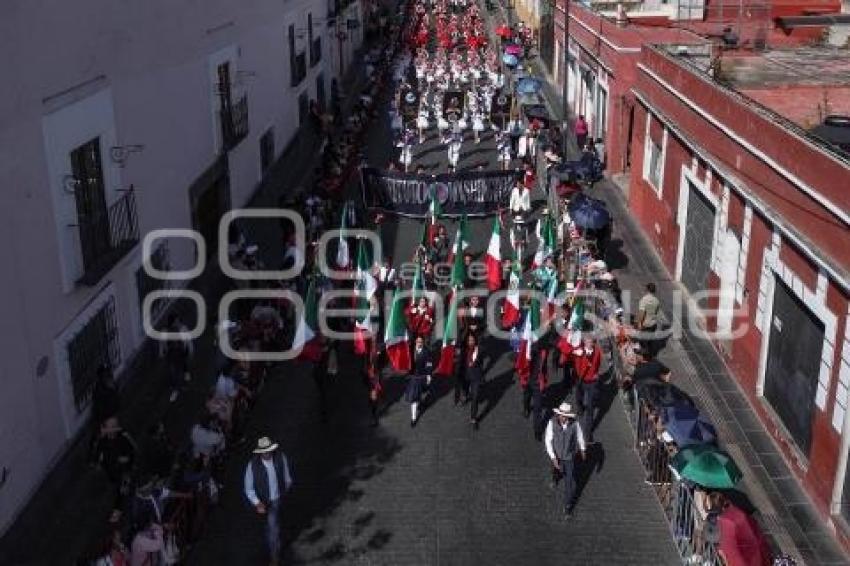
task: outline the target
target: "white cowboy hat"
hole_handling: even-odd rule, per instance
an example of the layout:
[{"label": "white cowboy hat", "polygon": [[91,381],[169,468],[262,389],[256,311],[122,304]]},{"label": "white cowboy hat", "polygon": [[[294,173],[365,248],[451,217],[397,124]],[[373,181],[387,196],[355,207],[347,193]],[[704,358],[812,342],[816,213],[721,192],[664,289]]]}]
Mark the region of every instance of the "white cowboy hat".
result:
[{"label": "white cowboy hat", "polygon": [[566,402],[562,402],[559,406],[552,411],[557,415],[567,417],[574,417],[576,416],[572,409],[572,405]]},{"label": "white cowboy hat", "polygon": [[278,444],[274,443],[267,437],[261,437],[257,442],[257,447],[253,451],[253,453],[258,454],[266,453],[274,451],[278,448]]}]

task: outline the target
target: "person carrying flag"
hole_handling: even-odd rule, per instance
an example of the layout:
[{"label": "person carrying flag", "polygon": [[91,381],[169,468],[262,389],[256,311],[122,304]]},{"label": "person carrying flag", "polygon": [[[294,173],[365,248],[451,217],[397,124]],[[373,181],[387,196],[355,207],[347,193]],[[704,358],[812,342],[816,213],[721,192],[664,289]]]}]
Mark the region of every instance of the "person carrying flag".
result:
[{"label": "person carrying flag", "polygon": [[415,341],[411,370],[407,378],[407,383],[404,396],[406,401],[411,405],[411,428],[415,427],[419,418],[419,408],[425,394],[426,394],[431,381],[431,375],[433,367],[433,363],[431,357],[431,352],[426,348],[425,341],[422,336],[418,336]]},{"label": "person carrying flag", "polygon": [[475,334],[468,334],[466,339],[462,357],[463,362],[462,367],[462,371],[464,375],[464,381],[468,387],[468,392],[470,403],[470,421],[474,430],[478,430],[479,426],[478,406],[479,406],[480,391],[484,381],[483,361],[483,357],[480,350],[478,339]]}]

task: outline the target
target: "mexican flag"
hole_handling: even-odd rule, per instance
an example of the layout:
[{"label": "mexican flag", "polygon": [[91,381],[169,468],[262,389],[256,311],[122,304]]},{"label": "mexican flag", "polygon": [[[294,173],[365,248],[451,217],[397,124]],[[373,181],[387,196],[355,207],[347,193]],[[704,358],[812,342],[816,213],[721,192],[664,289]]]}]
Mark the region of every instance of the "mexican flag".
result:
[{"label": "mexican flag", "polygon": [[547,306],[544,310],[544,325],[554,319],[556,308],[556,301],[558,293],[558,283],[557,276],[554,276],[546,283],[545,290]]},{"label": "mexican flag", "polygon": [[535,269],[543,264],[545,257],[554,253],[556,245],[556,240],[554,222],[551,216],[547,215],[538,220],[537,232],[538,242],[538,248],[534,256],[531,268]]},{"label": "mexican flag", "polygon": [[520,268],[518,262],[514,256],[509,281],[509,286],[503,307],[502,318],[502,324],[504,328],[511,328],[519,321],[520,315]]},{"label": "mexican flag", "polygon": [[538,340],[537,332],[540,326],[540,308],[539,301],[533,297],[527,314],[520,343],[520,347],[515,362],[515,369],[522,382],[527,382],[531,371],[531,354],[532,346]]},{"label": "mexican flag", "polygon": [[463,216],[460,221],[458,227],[455,239],[447,260],[450,264],[458,256],[462,256],[462,254],[469,246],[469,242],[467,236],[467,220],[466,216]]},{"label": "mexican flag", "polygon": [[337,255],[336,260],[337,266],[341,269],[348,269],[350,266],[350,256],[347,238],[347,221],[349,210],[349,203],[346,202],[343,208],[337,249]]},{"label": "mexican flag", "polygon": [[371,336],[371,300],[377,289],[377,282],[369,269],[370,265],[365,243],[366,239],[361,239],[358,246],[357,267],[355,287],[355,298],[357,302],[356,308],[364,311],[362,319],[358,319],[355,324],[355,338],[354,347],[355,353],[362,355],[368,353],[368,341]]},{"label": "mexican flag", "polygon": [[497,216],[494,220],[491,236],[488,247],[486,260],[488,288],[491,292],[499,290],[501,286],[501,246],[500,223]]},{"label": "mexican flag", "polygon": [[458,254],[454,256],[452,263],[452,269],[450,275],[450,286],[453,294],[456,287],[462,287],[465,279],[465,268],[462,255]]},{"label": "mexican flag", "polygon": [[450,309],[446,320],[442,337],[442,347],[438,365],[434,372],[436,374],[450,376],[454,374],[454,363],[457,340],[457,321],[458,315],[457,298],[457,294],[453,293]]},{"label": "mexican flag", "polygon": [[315,287],[315,278],[310,283],[306,295],[306,300],[301,318],[296,329],[296,333],[293,340],[292,349],[299,351],[297,359],[315,362],[320,361],[322,353],[321,337],[318,331],[318,314],[317,295]]},{"label": "mexican flag", "polygon": [[572,302],[572,308],[570,318],[568,324],[568,328],[571,330],[583,330],[585,311],[584,297],[579,294],[581,290],[581,282],[579,282],[574,292],[574,296]]},{"label": "mexican flag", "polygon": [[384,339],[386,349],[387,357],[395,370],[402,372],[408,372],[411,368],[411,359],[409,347],[409,342],[403,310],[402,302],[399,296],[399,291],[397,288],[394,294],[391,309],[387,321]]}]

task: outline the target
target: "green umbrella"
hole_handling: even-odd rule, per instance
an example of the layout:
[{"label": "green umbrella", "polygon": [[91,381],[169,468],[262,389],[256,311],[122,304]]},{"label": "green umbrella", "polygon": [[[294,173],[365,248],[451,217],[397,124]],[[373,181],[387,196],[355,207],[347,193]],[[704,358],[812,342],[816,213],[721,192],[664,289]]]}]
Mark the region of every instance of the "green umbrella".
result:
[{"label": "green umbrella", "polygon": [[704,487],[718,489],[725,489],[732,488],[742,477],[742,472],[728,454],[711,445],[698,445],[681,449],[674,457],[671,463],[672,467],[684,478]]}]

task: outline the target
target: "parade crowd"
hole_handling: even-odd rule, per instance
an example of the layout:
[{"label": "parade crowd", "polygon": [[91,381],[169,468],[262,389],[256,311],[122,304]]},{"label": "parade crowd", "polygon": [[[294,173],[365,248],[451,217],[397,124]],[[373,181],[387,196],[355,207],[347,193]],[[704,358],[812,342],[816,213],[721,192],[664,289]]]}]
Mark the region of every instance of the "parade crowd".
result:
[{"label": "parade crowd", "polygon": [[[662,324],[661,305],[650,282],[634,316],[625,316],[616,274],[604,261],[612,221],[586,222],[587,210],[602,206],[585,196],[583,183],[570,175],[550,186],[560,200],[556,211],[533,201],[540,158],[550,170],[566,162],[561,130],[544,119],[522,116],[512,103],[502,110],[500,99],[528,77],[520,64],[529,36],[518,32],[510,36],[511,54],[491,42],[478,4],[469,0],[415,0],[403,6],[397,20],[382,22],[384,43],[367,56],[368,81],[347,118],[312,105],[310,113],[323,142],[321,163],[313,189],[281,204],[298,209],[305,221],[309,245],[299,248],[292,223],[283,222],[282,268],[303,264],[300,275],[285,281],[238,281],[238,286],[294,290],[305,302],[300,312],[286,300],[256,299],[235,304],[227,320],[216,321],[217,336],[237,352],[234,360],[222,355],[217,376],[184,450],[179,451],[161,424],[151,428],[139,445],[118,422],[118,395],[110,372],[104,370],[94,393],[94,417],[99,424],[90,459],[106,473],[117,501],[103,545],[86,564],[145,566],[178,563],[202,531],[206,513],[221,497],[223,461],[234,447],[253,446],[241,478],[244,497],[264,523],[270,561],[276,565],[281,557],[281,518],[287,493],[299,482],[297,462],[291,464],[273,437],[246,438],[250,410],[279,362],[250,360],[240,354],[297,349],[297,370],[309,374],[316,387],[320,421],[330,420],[329,392],[342,369],[339,358],[354,354],[371,425],[379,426],[390,405],[383,396],[390,381],[402,383],[412,429],[425,419],[441,388],[451,390],[454,405],[468,413],[470,430],[478,431],[484,421],[482,405],[488,398],[487,373],[508,340],[521,405],[515,408],[529,421],[529,436],[549,462],[552,488],[560,484],[563,518],[571,518],[577,505],[577,468],[592,454],[603,395],[619,390],[641,415],[640,426],[649,431],[643,455],[657,459],[671,447],[661,404],[642,409],[652,387],[670,395],[671,372],[656,359],[663,343],[656,335]],[[491,219],[492,229],[487,242],[472,242],[465,217],[453,218],[456,230],[451,236],[435,190],[416,246],[406,258],[376,257],[367,240],[345,236],[345,229],[368,228],[381,235],[385,214],[361,209],[341,194],[363,159],[359,149],[363,134],[387,105],[400,167],[407,171],[416,163],[416,148],[433,129],[447,151],[448,173],[456,172],[466,143],[478,144],[487,131],[497,140],[495,160],[504,170],[516,170],[516,183],[507,201]],[[191,340],[163,341],[160,356],[168,370],[171,402],[177,402],[190,380],[194,346]],[[729,506],[718,492],[702,488],[699,498],[705,514],[680,523],[677,535],[708,540],[710,520]],[[230,263],[239,270],[263,270],[262,249],[234,224],[228,238]],[[325,230],[339,225],[342,232],[334,248],[336,268],[353,274],[347,281],[333,280],[319,272],[316,241]],[[350,342],[323,335],[316,321],[323,293],[348,291],[325,306],[358,309],[352,317],[331,319],[330,329],[353,336]],[[726,550],[725,565],[765,563],[764,559],[741,561]],[[186,331],[184,323],[174,314],[165,325],[172,332]],[[585,143],[588,125],[581,118],[574,133]],[[648,484],[670,483],[670,477],[649,474]],[[586,154],[596,159],[592,144],[580,143]]]}]

